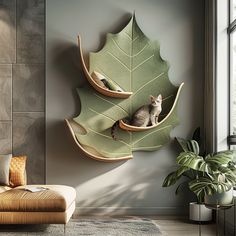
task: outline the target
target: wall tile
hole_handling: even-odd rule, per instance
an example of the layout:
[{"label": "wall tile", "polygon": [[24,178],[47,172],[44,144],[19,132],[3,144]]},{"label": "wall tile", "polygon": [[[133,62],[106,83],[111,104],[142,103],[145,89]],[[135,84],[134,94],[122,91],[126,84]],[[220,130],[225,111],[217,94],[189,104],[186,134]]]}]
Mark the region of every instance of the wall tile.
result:
[{"label": "wall tile", "polygon": [[44,4],[44,0],[21,0],[17,2],[17,63],[44,63],[44,44],[45,38],[44,40],[45,30],[44,19],[45,15]]},{"label": "wall tile", "polygon": [[11,120],[12,118],[11,112],[12,110],[12,66],[10,65],[0,65],[0,120]]},{"label": "wall tile", "polygon": [[11,121],[0,121],[0,154],[7,154],[12,153],[12,126]]},{"label": "wall tile", "polygon": [[13,155],[27,155],[28,159],[27,160],[27,171],[28,183],[33,184],[39,184],[44,183],[45,171],[45,131],[44,114],[45,113],[41,112],[21,113],[13,113]]},{"label": "wall tile", "polygon": [[13,65],[13,111],[44,111],[44,83],[45,85],[44,66],[42,65],[24,65]]},{"label": "wall tile", "polygon": [[16,60],[16,55],[15,51],[16,47],[16,37],[15,28],[16,17],[15,12],[16,4],[16,0],[0,0],[0,27],[1,31],[0,36],[0,63],[14,63]]}]

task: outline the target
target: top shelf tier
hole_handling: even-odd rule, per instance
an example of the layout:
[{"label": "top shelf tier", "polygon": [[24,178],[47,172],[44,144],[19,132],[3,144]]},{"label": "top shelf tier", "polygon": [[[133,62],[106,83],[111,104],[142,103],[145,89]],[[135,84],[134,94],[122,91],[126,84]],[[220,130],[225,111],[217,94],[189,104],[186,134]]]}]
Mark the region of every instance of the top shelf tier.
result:
[{"label": "top shelf tier", "polygon": [[88,70],[84,60],[83,53],[81,45],[81,39],[79,35],[78,36],[78,44],[80,52],[81,61],[82,63],[82,67],[88,81],[93,88],[100,93],[106,96],[123,99],[127,98],[133,94],[132,92],[119,92],[105,89],[96,83],[90,74]]}]

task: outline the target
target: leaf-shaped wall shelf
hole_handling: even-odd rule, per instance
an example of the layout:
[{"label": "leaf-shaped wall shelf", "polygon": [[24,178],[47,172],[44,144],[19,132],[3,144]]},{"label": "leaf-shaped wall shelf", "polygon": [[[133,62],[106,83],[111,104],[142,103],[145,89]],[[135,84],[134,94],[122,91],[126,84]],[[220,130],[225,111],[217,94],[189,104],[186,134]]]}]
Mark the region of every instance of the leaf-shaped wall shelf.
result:
[{"label": "leaf-shaped wall shelf", "polygon": [[132,92],[120,92],[109,90],[107,90],[100,86],[96,83],[95,82],[88,70],[86,65],[85,62],[82,49],[81,43],[81,39],[79,35],[78,36],[78,44],[80,52],[80,57],[82,65],[82,68],[85,74],[88,81],[92,86],[95,90],[102,94],[106,96],[117,98],[128,98],[131,94],[132,96]]},{"label": "leaf-shaped wall shelf", "polygon": [[[100,161],[117,161],[131,159],[134,151],[152,151],[157,150],[169,141],[169,132],[178,124],[177,111],[177,104],[183,83],[179,88],[171,84],[168,78],[168,64],[160,57],[160,48],[157,41],[152,41],[146,37],[137,24],[134,15],[125,28],[119,34],[107,34],[106,42],[103,48],[98,52],[89,54],[89,71],[86,66],[83,57],[81,45],[80,45],[81,60],[85,74],[89,83],[82,87],[77,89],[80,98],[81,106],[81,114],[72,121],[67,121],[68,126],[76,143],[84,152],[88,156]],[[131,117],[134,111],[143,105],[149,103],[149,96],[162,94],[163,98],[162,107],[162,112],[160,116],[160,122],[157,126],[147,127],[139,132],[130,132],[134,127],[129,127],[121,120],[127,117]],[[128,92],[127,96],[121,98],[116,96],[107,94],[95,85],[93,80],[90,75],[94,71],[99,72],[119,85],[123,90]],[[122,129],[118,127],[116,132],[117,140],[113,140],[111,136],[111,128],[115,122],[120,120]]]},{"label": "leaf-shaped wall shelf", "polygon": [[179,88],[177,94],[175,98],[175,100],[171,110],[169,112],[165,117],[164,119],[163,119],[155,125],[152,126],[142,127],[133,126],[126,123],[122,120],[119,120],[119,125],[121,129],[134,132],[141,131],[143,131],[155,128],[159,126],[167,120],[170,115],[171,115],[173,110],[175,107],[175,105],[178,101],[180,93],[184,84],[185,83],[182,83]]},{"label": "leaf-shaped wall shelf", "polygon": [[[80,134],[81,130],[81,126],[80,128],[77,123],[76,123],[72,120],[65,119],[66,124],[69,129],[70,133],[71,134],[74,141],[78,147],[82,150],[85,155],[93,159],[106,162],[110,162],[117,161],[117,158],[107,158],[102,156],[94,149],[88,146],[84,146],[79,143],[75,135],[75,131],[79,132]],[[119,160],[127,160],[132,158],[132,155],[129,156],[119,157]],[[83,128],[82,129],[83,131]]]}]

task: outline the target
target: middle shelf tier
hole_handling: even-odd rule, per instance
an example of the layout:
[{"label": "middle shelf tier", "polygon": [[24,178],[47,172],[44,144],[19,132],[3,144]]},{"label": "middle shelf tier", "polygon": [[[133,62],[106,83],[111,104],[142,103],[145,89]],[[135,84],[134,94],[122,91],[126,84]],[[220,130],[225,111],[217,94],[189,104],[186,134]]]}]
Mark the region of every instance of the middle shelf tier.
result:
[{"label": "middle shelf tier", "polygon": [[166,121],[173,111],[175,107],[179,97],[181,91],[184,85],[184,83],[182,83],[179,87],[173,104],[171,109],[167,115],[166,115],[164,119],[163,119],[158,123],[155,125],[151,126],[141,127],[133,126],[124,122],[123,120],[119,120],[119,127],[124,130],[129,131],[136,132],[140,131],[144,131],[155,128],[159,126]]}]

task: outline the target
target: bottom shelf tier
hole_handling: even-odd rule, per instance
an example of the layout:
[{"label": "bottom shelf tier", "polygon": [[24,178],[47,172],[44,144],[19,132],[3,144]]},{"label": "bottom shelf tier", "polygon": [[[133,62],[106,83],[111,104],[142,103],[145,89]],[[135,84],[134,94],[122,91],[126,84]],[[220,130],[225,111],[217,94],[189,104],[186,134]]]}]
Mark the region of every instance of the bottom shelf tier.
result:
[{"label": "bottom shelf tier", "polygon": [[94,149],[91,147],[82,145],[77,139],[75,133],[75,132],[77,133],[86,134],[86,131],[75,122],[76,121],[65,119],[65,122],[75,143],[85,155],[93,159],[98,161],[109,162],[125,161],[133,158],[133,156],[132,155],[128,156],[125,156],[117,158],[111,158],[103,156]]}]

